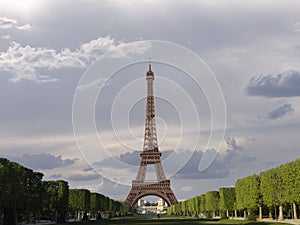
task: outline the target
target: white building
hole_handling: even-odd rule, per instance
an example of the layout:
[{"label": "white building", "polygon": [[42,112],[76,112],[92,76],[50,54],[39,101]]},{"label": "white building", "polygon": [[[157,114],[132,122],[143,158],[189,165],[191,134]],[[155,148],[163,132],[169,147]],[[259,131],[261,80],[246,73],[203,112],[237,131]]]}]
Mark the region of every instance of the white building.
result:
[{"label": "white building", "polygon": [[166,213],[167,205],[167,204],[164,200],[160,198],[158,201],[154,202],[151,203],[146,201],[142,199],[139,200],[137,204],[137,208],[136,208],[138,213],[143,214],[161,214]]}]

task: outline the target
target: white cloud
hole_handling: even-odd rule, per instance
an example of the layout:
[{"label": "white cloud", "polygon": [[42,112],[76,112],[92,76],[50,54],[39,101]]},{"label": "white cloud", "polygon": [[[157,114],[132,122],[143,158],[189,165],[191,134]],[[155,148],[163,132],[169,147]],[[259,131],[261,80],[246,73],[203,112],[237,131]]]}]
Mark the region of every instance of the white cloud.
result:
[{"label": "white cloud", "polygon": [[121,58],[125,57],[129,54],[140,54],[144,53],[147,49],[151,47],[151,42],[145,41],[138,41],[140,42],[126,43],[120,43],[119,48],[115,51],[109,53],[108,56],[114,58]]},{"label": "white cloud", "polygon": [[8,40],[12,37],[11,36],[7,34],[8,35],[5,35],[1,36],[1,39]]},{"label": "white cloud", "polygon": [[11,19],[4,17],[0,17],[0,29],[9,29],[14,27],[17,23],[17,21],[13,19]]},{"label": "white cloud", "polygon": [[33,27],[29,24],[21,25],[18,25],[18,21],[14,19],[4,17],[0,17],[0,29],[10,29],[15,28],[21,30],[29,30]]},{"label": "white cloud", "polygon": [[[133,45],[117,41],[115,39],[108,37],[99,37],[99,38],[86,43],[81,44],[80,48],[73,50],[67,48],[63,49],[58,52],[55,49],[42,47],[32,47],[28,45],[24,46],[16,42],[11,42],[10,46],[6,51],[0,52],[0,71],[8,71],[12,76],[10,81],[14,82],[18,82],[22,80],[28,80],[38,82],[51,82],[59,80],[55,77],[49,77],[49,75],[41,74],[38,70],[43,69],[52,70],[64,68],[78,68],[82,69],[86,68],[89,64],[100,56],[107,52],[115,49],[119,46],[122,46],[119,51],[115,51],[116,53],[111,57],[125,57],[129,54],[140,54],[146,50],[149,46],[148,44],[141,43]],[[99,85],[100,80],[97,80],[87,85]]]},{"label": "white cloud", "polygon": [[83,43],[80,48],[79,50],[75,51],[76,53],[81,55],[81,57],[87,58],[91,58],[95,59],[99,57],[99,55],[103,54],[103,52],[111,51],[112,50],[116,48],[116,47],[119,43],[117,42],[113,39],[109,37],[100,37],[100,38],[93,40],[87,43]]},{"label": "white cloud", "polygon": [[33,27],[29,24],[24,24],[26,25],[18,26],[17,25],[17,29],[22,30],[29,30]]},{"label": "white cloud", "polygon": [[184,192],[189,192],[193,190],[194,190],[194,188],[190,186],[185,186],[180,189]]},{"label": "white cloud", "polygon": [[300,22],[298,22],[294,24],[294,32],[300,32]]},{"label": "white cloud", "polygon": [[85,84],[82,84],[78,86],[78,90],[85,90],[92,89],[96,89],[103,85],[105,85],[106,80],[101,78],[94,80],[89,83]]}]

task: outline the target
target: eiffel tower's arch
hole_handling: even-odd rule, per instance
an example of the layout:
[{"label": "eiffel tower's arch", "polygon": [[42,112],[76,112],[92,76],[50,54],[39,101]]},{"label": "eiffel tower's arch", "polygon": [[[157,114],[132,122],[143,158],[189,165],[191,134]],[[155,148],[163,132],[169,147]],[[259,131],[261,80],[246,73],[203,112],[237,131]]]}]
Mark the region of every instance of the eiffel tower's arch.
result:
[{"label": "eiffel tower's arch", "polygon": [[133,207],[137,204],[138,200],[139,200],[147,196],[155,196],[161,198],[166,202],[168,206],[172,205],[168,198],[166,198],[166,196],[161,193],[153,192],[150,191],[146,193],[142,193],[138,195],[137,195],[133,201],[131,206]]},{"label": "eiffel tower's arch", "polygon": [[[161,161],[161,153],[158,148],[158,144],[156,132],[154,100],[153,91],[154,72],[151,69],[151,64],[149,64],[149,69],[146,75],[147,85],[146,117],[145,126],[143,151],[140,154],[141,159],[139,169],[135,180],[132,181],[132,186],[130,191],[124,203],[133,207],[139,199],[145,196],[154,195],[160,197],[166,201],[169,206],[172,205],[177,204],[178,202],[171,188],[170,181],[166,179]],[[145,180],[146,176],[147,167],[149,164],[153,164],[156,172],[156,180]]]}]

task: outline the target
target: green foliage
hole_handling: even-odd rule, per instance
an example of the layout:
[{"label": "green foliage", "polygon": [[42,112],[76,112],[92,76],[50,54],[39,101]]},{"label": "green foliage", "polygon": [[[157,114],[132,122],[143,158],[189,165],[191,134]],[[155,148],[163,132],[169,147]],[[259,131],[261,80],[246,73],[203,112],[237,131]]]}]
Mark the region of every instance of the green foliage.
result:
[{"label": "green foliage", "polygon": [[274,169],[272,169],[261,173],[260,175],[260,179],[261,181],[260,186],[261,192],[263,196],[263,200],[264,204],[270,207],[273,205],[274,205],[276,197],[276,191],[277,187],[275,185],[277,182],[274,180],[277,179],[277,175],[276,177],[277,171]]},{"label": "green foliage", "polygon": [[282,202],[287,203],[300,203],[300,159],[297,159],[296,161],[289,163],[283,165],[278,168],[280,178],[281,178],[283,190],[282,195]]},{"label": "green foliage", "polygon": [[85,189],[70,189],[69,192],[69,208],[75,211],[89,211],[90,207],[90,191]]},{"label": "green foliage", "polygon": [[64,222],[69,208],[72,211],[84,211],[88,212],[91,210],[96,212],[101,211],[110,211],[110,215],[125,215],[135,210],[121,202],[110,199],[106,196],[96,193],[90,194],[90,191],[83,189],[77,190],[75,189],[69,190],[68,182],[62,180],[52,181],[42,181],[43,173],[35,172],[16,163],[8,160],[4,158],[0,158],[0,215],[4,215],[3,221],[4,225],[12,225],[16,224],[16,218],[18,214],[22,214],[26,215],[28,221],[30,215],[34,215],[36,217],[44,211],[47,215],[51,212],[53,219],[59,222]]},{"label": "green foliage", "polygon": [[10,161],[4,158],[0,158],[0,194],[1,200],[0,209],[4,214],[4,224],[15,224],[15,215],[26,211],[27,212],[35,214],[39,212],[41,208],[42,188],[42,181],[43,174],[35,172],[16,163]]},{"label": "green foliage", "polygon": [[249,220],[255,220],[257,216],[253,213],[257,210],[257,208],[262,206],[266,209],[266,206],[270,208],[274,205],[278,206],[280,205],[285,206],[294,203],[300,204],[300,159],[296,159],[295,161],[280,166],[276,168],[265,171],[258,175],[255,174],[236,181],[235,188],[220,188],[219,193],[219,201],[216,192],[208,192],[199,196],[190,199],[168,208],[168,213],[178,215],[191,215],[203,213],[208,217],[211,217],[211,212],[220,210],[222,211],[222,216],[225,216],[225,210],[231,210],[235,209],[240,210],[247,210],[249,214],[247,218]]},{"label": "green foliage", "polygon": [[243,178],[244,179],[237,180],[235,189],[236,193],[236,206],[238,210],[246,209],[250,210],[251,209],[257,209],[261,201],[260,186],[260,179],[258,175],[254,174],[254,175]]},{"label": "green foliage", "polygon": [[270,207],[273,205],[281,205],[285,203],[285,197],[284,199],[285,190],[288,186],[284,186],[284,182],[283,180],[285,176],[283,173],[282,168],[278,167],[277,168],[269,170],[260,174],[261,176],[261,192],[263,196],[263,198],[264,204]]},{"label": "green foliage", "polygon": [[205,194],[201,194],[200,197],[200,211],[201,213],[205,213],[206,211],[206,195]]},{"label": "green foliage", "polygon": [[206,202],[206,210],[209,212],[214,212],[219,210],[220,200],[220,196],[218,191],[210,191],[208,192],[207,192],[205,196]]},{"label": "green foliage", "polygon": [[192,201],[193,207],[194,214],[195,212],[198,216],[200,212],[200,207],[201,201],[200,203],[201,199],[200,201],[200,196],[195,196],[197,197],[194,197]]},{"label": "green foliage", "polygon": [[235,188],[221,188],[219,189],[220,199],[220,210],[233,210],[234,208],[234,204],[236,200],[235,192]]},{"label": "green foliage", "polygon": [[56,180],[58,181],[44,181],[43,184],[45,190],[44,203],[44,210],[52,212],[52,214],[56,216],[57,215],[58,217],[54,219],[60,222],[64,222],[68,209],[69,189],[68,183],[66,181],[60,180]]},{"label": "green foliage", "polygon": [[95,213],[102,210],[101,206],[102,200],[102,196],[104,196],[98,193],[90,193],[90,210]]}]

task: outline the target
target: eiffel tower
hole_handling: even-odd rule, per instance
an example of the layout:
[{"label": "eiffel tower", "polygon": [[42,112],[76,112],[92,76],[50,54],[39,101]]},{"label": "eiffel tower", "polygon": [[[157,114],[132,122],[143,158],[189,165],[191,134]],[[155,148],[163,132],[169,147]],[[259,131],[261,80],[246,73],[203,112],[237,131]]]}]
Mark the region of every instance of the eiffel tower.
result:
[{"label": "eiffel tower", "polygon": [[[161,152],[159,152],[158,145],[156,130],[155,119],[153,88],[154,74],[151,69],[151,64],[149,64],[149,68],[146,75],[147,85],[146,119],[145,124],[144,143],[143,150],[140,154],[141,159],[139,169],[135,180],[132,181],[132,186],[130,191],[124,203],[133,207],[139,199],[145,196],[154,195],[160,197],[166,201],[169,206],[172,205],[177,204],[178,202],[170,186],[170,180],[167,180],[165,176],[161,161]],[[153,164],[156,172],[156,176],[157,180],[145,180],[146,174],[147,165]]]}]

